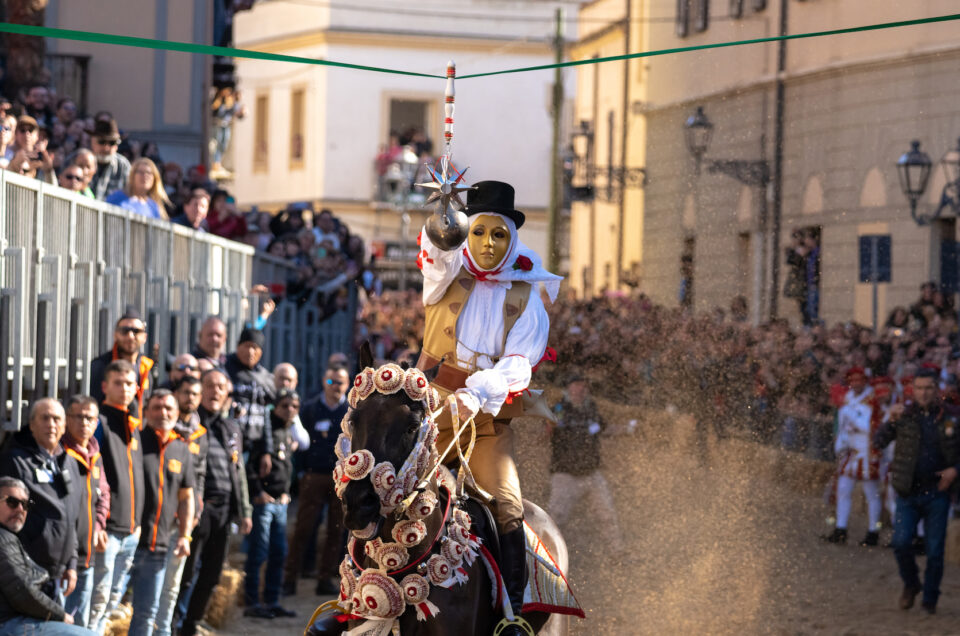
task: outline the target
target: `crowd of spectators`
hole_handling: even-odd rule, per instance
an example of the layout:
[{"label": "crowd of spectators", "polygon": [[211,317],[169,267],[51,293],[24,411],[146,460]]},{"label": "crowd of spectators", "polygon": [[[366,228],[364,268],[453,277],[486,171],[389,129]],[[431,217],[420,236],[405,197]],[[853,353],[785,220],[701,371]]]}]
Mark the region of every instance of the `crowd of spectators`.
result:
[{"label": "crowd of spectators", "polygon": [[0,100],[0,168],[42,180],[151,218],[161,219],[251,245],[262,252],[292,262],[295,268],[286,280],[277,280],[271,291],[275,298],[288,297],[300,303],[315,302],[325,315],[346,306],[346,285],[364,271],[366,260],[365,242],[327,209],[316,212],[310,202],[293,203],[276,215],[253,208],[245,212],[222,183],[210,178],[218,175],[201,164],[185,167],[173,161],[163,161],[157,144],[125,135],[113,115],[105,110],[89,115],[79,112],[76,102],[43,85],[33,85],[18,100]]},{"label": "crowd of spectators", "polygon": [[[318,576],[317,594],[334,594],[334,578],[344,544],[330,468],[336,459],[334,447],[350,381],[345,354],[330,356],[322,395],[302,400],[297,392],[298,376],[292,364],[281,363],[271,372],[260,364],[266,340],[261,329],[270,312],[245,328],[229,354],[225,323],[211,316],[202,324],[194,350],[176,356],[162,385],[159,366],[142,353],[148,328],[135,309],[128,308],[115,325],[112,345],[90,365],[91,395],[73,395],[64,403],[48,397],[31,404],[28,427],[6,438],[0,452],[0,578],[0,633],[70,634],[115,633],[112,622],[129,620],[129,634],[196,634],[220,578],[233,533],[247,534],[243,615],[260,620],[295,614],[281,605],[281,593],[293,594],[302,572]],[[301,497],[311,503],[300,507],[290,560],[286,527],[287,510],[298,471]],[[329,527],[323,549],[316,549],[316,527],[325,516]],[[316,568],[303,566],[310,553],[316,555]],[[262,587],[261,566],[268,565]]]},{"label": "crowd of spectators", "polygon": [[[694,416],[699,426],[713,428],[716,435],[741,434],[827,459],[832,452],[833,418],[845,392],[844,377],[850,367],[863,367],[869,377],[890,376],[900,393],[909,390],[909,381],[924,365],[937,367],[946,398],[959,402],[960,350],[956,313],[950,298],[933,283],[925,283],[914,305],[894,308],[879,332],[853,322],[792,326],[783,318],[756,326],[749,322],[746,298],[734,297],[729,308],[698,315],[686,309],[656,305],[646,295],[611,295],[581,300],[569,295],[548,306],[551,322],[550,344],[557,350],[558,362],[541,366],[533,382],[562,385],[573,373],[588,379],[597,396],[646,407],[674,409]],[[387,292],[365,300],[359,312],[356,341],[370,340],[380,358],[409,359],[420,349],[419,335],[423,330],[423,312],[417,292]]]}]

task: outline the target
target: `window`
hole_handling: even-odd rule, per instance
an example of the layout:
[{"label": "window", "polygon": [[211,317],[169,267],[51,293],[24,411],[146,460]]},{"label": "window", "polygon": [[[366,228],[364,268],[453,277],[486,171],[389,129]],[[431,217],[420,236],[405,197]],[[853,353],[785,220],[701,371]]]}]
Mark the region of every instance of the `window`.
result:
[{"label": "window", "polygon": [[736,19],[743,17],[743,0],[730,0],[729,5],[729,17]]},{"label": "window", "polygon": [[290,154],[289,159],[291,169],[302,168],[304,161],[304,117],[305,89],[301,88],[295,88],[291,94],[290,135]]},{"label": "window", "polygon": [[690,0],[677,0],[676,33],[678,37],[684,37],[688,35],[689,23]]},{"label": "window", "polygon": [[694,0],[696,9],[693,22],[695,30],[699,32],[705,31],[709,25],[709,0]]},{"label": "window", "polygon": [[767,5],[767,0],[753,0],[752,6],[754,11],[758,12],[764,10]]},{"label": "window", "polygon": [[255,105],[254,138],[254,148],[253,167],[255,172],[262,172],[267,170],[268,165],[269,97],[266,93],[257,94]]}]

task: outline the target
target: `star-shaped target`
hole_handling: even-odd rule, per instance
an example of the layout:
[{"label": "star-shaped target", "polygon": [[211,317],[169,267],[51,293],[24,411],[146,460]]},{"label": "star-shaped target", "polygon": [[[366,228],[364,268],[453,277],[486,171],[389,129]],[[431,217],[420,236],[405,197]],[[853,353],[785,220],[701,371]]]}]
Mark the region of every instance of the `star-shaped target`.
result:
[{"label": "star-shaped target", "polygon": [[465,205],[459,194],[473,187],[460,184],[468,168],[461,172],[457,170],[447,156],[441,156],[437,166],[427,166],[428,172],[432,178],[433,182],[417,184],[419,186],[433,191],[428,198],[424,206],[439,200],[438,210],[442,215],[451,204],[457,210],[462,210]]}]

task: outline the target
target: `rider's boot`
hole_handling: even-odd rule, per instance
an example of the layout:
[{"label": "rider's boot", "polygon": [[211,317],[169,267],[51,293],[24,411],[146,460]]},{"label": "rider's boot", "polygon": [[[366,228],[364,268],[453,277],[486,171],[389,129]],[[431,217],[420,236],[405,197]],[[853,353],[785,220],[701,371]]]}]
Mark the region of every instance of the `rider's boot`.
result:
[{"label": "rider's boot", "polygon": [[522,524],[518,529],[500,535],[500,570],[511,607],[517,620],[512,622],[501,621],[494,633],[498,636],[524,636],[532,632],[524,620],[520,618],[522,609],[524,592],[527,581],[525,532]]}]

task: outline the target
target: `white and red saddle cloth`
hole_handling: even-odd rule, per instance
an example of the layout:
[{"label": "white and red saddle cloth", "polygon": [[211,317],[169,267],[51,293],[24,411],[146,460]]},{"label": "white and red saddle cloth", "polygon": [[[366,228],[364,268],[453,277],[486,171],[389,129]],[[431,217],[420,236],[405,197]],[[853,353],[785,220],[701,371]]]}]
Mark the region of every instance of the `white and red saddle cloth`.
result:
[{"label": "white and red saddle cloth", "polygon": [[[533,529],[524,521],[526,544],[528,579],[524,594],[523,612],[540,612],[569,615],[585,618],[583,610],[576,598],[564,574],[547,548]],[[492,555],[485,546],[481,546],[480,552],[496,591],[494,595],[495,605],[503,606],[505,614],[512,615],[499,569]]]}]

